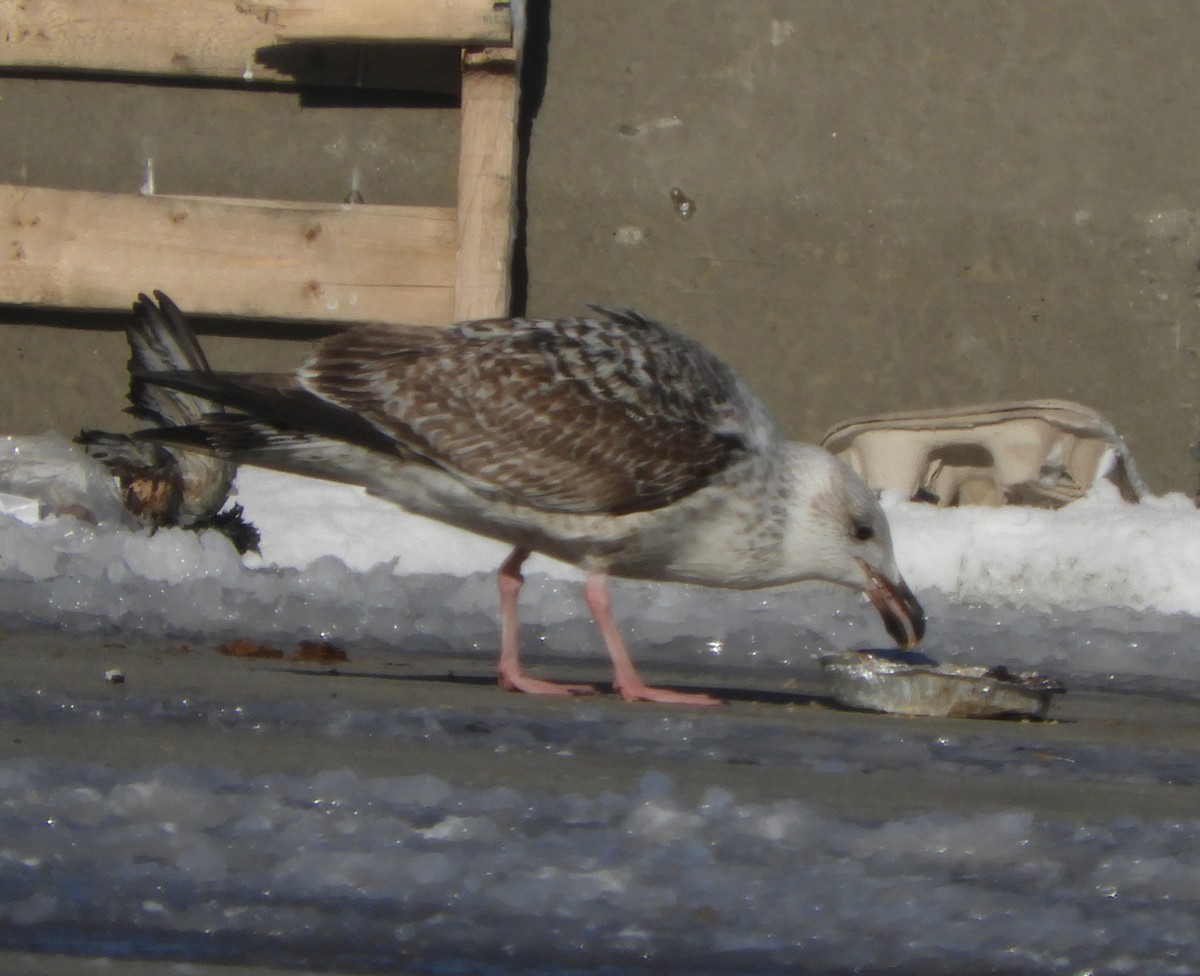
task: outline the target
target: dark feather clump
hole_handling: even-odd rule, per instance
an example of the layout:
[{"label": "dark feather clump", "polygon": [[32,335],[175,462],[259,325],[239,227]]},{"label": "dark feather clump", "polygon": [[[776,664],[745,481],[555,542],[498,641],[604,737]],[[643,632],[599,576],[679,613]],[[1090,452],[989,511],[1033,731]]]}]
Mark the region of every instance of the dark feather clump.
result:
[{"label": "dark feather clump", "polygon": [[[173,447],[169,442],[84,428],[75,439],[89,455],[104,464],[117,481],[124,506],[139,522],[153,530],[171,525],[194,530],[214,529],[228,536],[240,553],[259,548],[259,532],[245,520],[240,506],[225,507],[237,466],[231,459]],[[165,294],[155,291],[155,300],[139,294],[126,329],[129,344],[130,404],[126,412],[161,429],[182,429],[221,409],[199,395],[158,385],[145,380],[146,374],[179,371],[200,375],[212,375],[204,353],[181,311]]]}]

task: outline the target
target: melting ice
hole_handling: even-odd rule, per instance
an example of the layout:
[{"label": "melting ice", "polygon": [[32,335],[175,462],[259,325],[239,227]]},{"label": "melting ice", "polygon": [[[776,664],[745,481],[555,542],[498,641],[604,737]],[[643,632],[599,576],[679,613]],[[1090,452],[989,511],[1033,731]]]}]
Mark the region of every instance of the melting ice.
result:
[{"label": "melting ice", "polygon": [[[652,771],[626,792],[462,787],[438,771],[381,778],[339,767],[306,777],[181,763],[130,768],[67,760],[9,759],[0,763],[0,948],[362,972],[636,972],[649,961],[661,972],[1005,972],[1188,973],[1200,970],[1200,819],[1121,818],[1087,825],[1036,815],[1015,798],[1007,811],[833,818],[796,799],[756,802],[716,782],[698,799],[684,796],[669,775]],[[249,469],[239,475],[239,500],[263,534],[263,555],[239,558],[223,537],[165,530],[150,537],[128,526],[65,443],[26,445],[25,450],[66,466],[48,478],[71,491],[48,502],[26,465],[0,467],[0,620],[8,630],[50,627],[77,633],[131,631],[174,638],[252,636],[280,644],[316,636],[403,653],[405,646],[492,657],[496,616],[493,574],[504,548],[407,516],[352,489]],[[1178,495],[1129,506],[1100,492],[1061,511],[936,509],[886,498],[902,570],[931,613],[928,649],[937,658],[1043,669],[1077,686],[1119,687],[1199,700],[1200,514]],[[567,757],[598,749],[665,765],[702,755],[837,775],[861,767],[986,777],[998,762],[1016,762],[975,723],[971,748],[852,731],[739,737],[700,716],[633,710],[618,720],[584,706],[537,721],[503,710],[484,721],[438,709],[299,708],[283,702],[161,702],[133,695],[115,720],[144,731],[218,722],[247,739],[302,727],[329,738],[364,730],[401,749],[487,736],[488,748]],[[819,585],[741,594],[621,582],[614,599],[641,662],[815,673],[815,658],[833,647],[870,646],[885,639],[872,610],[851,594]],[[604,654],[585,616],[574,569],[530,561],[523,637],[559,655],[599,662]],[[1200,785],[1189,757],[1131,746],[1079,752],[1069,768],[1022,758],[1018,774]],[[86,734],[90,705],[48,688],[35,697],[0,690],[5,717]]]}]

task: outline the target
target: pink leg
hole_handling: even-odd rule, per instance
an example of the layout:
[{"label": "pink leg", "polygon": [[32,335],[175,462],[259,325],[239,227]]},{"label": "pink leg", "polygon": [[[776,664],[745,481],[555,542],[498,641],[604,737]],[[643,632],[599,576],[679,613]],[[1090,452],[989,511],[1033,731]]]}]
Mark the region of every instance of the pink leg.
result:
[{"label": "pink leg", "polygon": [[709,705],[724,704],[721,700],[702,693],[689,693],[651,687],[645,684],[637,672],[624,642],[613,619],[611,602],[606,575],[602,573],[591,573],[585,586],[585,596],[593,617],[604,639],[614,670],[614,687],[626,701],[643,701],[678,704]]},{"label": "pink leg", "polygon": [[530,553],[528,549],[516,548],[504,562],[497,574],[501,611],[501,648],[498,668],[500,686],[506,690],[535,694],[562,695],[594,695],[595,689],[589,685],[562,684],[528,677],[522,670],[519,661],[518,636],[518,598],[524,580],[519,569]]}]

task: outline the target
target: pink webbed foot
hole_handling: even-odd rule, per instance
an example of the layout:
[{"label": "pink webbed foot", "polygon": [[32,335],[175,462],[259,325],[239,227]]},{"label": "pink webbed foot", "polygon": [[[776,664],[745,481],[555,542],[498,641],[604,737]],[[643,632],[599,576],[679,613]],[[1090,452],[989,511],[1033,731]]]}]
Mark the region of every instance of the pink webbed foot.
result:
[{"label": "pink webbed foot", "polygon": [[[501,607],[501,651],[498,669],[500,686],[506,690],[531,694],[561,696],[585,696],[595,694],[596,689],[590,685],[558,683],[530,677],[524,673],[519,662],[518,639],[518,600],[523,581],[520,570],[530,551],[519,547],[507,558],[497,574]],[[614,688],[625,701],[702,706],[725,704],[719,699],[702,693],[692,693],[652,687],[645,684],[637,673],[613,619],[606,577],[603,573],[591,573],[585,586],[585,594],[589,607],[602,635],[614,668]]]},{"label": "pink webbed foot", "polygon": [[596,689],[588,684],[563,684],[530,677],[524,673],[520,664],[518,646],[518,600],[523,581],[520,569],[529,554],[528,550],[516,548],[501,567],[497,575],[501,602],[501,650],[498,668],[498,680],[501,687],[509,691],[540,695],[571,696],[583,696],[595,694]]},{"label": "pink webbed foot", "polygon": [[726,704],[723,700],[704,693],[692,693],[653,687],[641,683],[623,684],[615,689],[626,702],[647,702],[702,706],[717,706]]},{"label": "pink webbed foot", "polygon": [[644,683],[635,669],[626,646],[614,622],[606,575],[602,573],[591,573],[585,586],[585,598],[603,638],[613,666],[614,688],[625,701],[707,706],[724,704],[721,700],[703,693],[691,693],[651,687]]},{"label": "pink webbed foot", "polygon": [[506,673],[502,671],[499,675],[498,682],[500,687],[508,691],[538,695],[571,696],[576,697],[594,695],[596,690],[592,685],[554,682],[530,677],[522,673]]}]

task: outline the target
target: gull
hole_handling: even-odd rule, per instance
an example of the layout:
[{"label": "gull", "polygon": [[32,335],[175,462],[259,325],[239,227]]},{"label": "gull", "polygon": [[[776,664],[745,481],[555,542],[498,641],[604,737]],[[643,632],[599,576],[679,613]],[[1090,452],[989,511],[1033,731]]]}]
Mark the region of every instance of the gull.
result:
[{"label": "gull", "polygon": [[140,373],[141,381],[209,400],[225,409],[179,429],[146,431],[141,436],[209,451],[228,460],[354,484],[405,509],[513,546],[498,572],[501,629],[498,674],[502,688],[534,694],[574,695],[594,692],[588,685],[554,683],[531,676],[521,666],[517,640],[521,566],[534,551],[585,569],[584,596],[612,661],[614,690],[629,701],[716,705],[713,696],[648,686],[639,675],[613,617],[608,581],[610,576],[746,590],[820,579],[866,593],[893,639],[905,649],[921,641],[924,612],[897,570],[888,523],[874,494],[850,468],[816,445],[785,440],[765,405],[732,370],[696,341],[630,308],[591,307],[593,316],[552,319],[498,318],[439,327],[365,323],[328,338],[292,373],[223,373],[202,370]]}]

